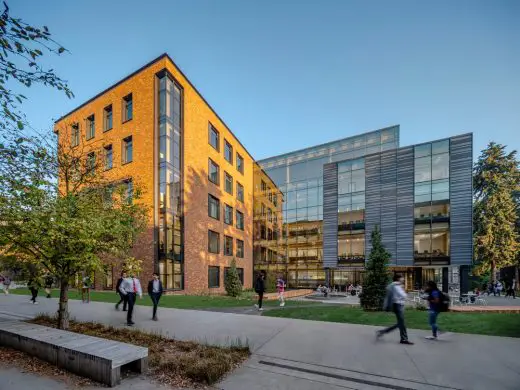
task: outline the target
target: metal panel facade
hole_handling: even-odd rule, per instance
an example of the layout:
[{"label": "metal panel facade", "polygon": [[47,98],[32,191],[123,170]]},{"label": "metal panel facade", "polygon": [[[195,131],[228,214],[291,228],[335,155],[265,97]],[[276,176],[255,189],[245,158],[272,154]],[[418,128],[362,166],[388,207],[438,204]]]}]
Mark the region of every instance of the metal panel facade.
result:
[{"label": "metal panel facade", "polygon": [[472,156],[473,152],[472,145],[472,134],[458,136],[450,139],[450,256],[452,265],[466,265],[471,263],[473,257],[472,236],[472,198],[473,194],[472,187]]},{"label": "metal panel facade", "polygon": [[396,249],[397,213],[396,209],[397,201],[397,173],[396,150],[381,152],[380,173],[380,225],[382,238],[382,242],[385,247],[392,255],[390,264],[396,265]]},{"label": "metal panel facade", "polygon": [[397,225],[396,236],[397,241],[396,250],[396,264],[402,266],[412,266],[414,262],[413,256],[414,234],[414,147],[406,147],[397,150],[397,217],[396,227]]},{"label": "metal panel facade", "polygon": [[381,200],[380,196],[381,174],[381,163],[380,154],[365,156],[365,239],[365,255],[367,259],[372,249],[370,241],[370,237],[373,230],[376,225],[380,225],[381,221]]},{"label": "metal panel facade", "polygon": [[336,163],[331,163],[323,165],[323,268],[333,268],[337,267],[338,255],[337,239],[338,229],[338,168]]}]

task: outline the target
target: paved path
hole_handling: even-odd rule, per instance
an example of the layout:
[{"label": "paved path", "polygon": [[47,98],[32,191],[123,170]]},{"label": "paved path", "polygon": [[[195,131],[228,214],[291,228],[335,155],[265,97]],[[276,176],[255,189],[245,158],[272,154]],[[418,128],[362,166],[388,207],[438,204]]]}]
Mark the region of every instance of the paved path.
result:
[{"label": "paved path", "polygon": [[[520,360],[517,355],[520,350],[520,339],[454,334],[445,335],[442,341],[432,342],[422,339],[429,333],[422,331],[410,331],[411,340],[416,341],[416,346],[403,346],[397,343],[398,334],[391,335],[377,344],[374,338],[375,327],[349,324],[329,323],[192,310],[159,309],[160,322],[150,321],[151,308],[137,306],[135,320],[139,328],[178,338],[224,344],[239,340],[248,341],[254,353],[251,359],[220,384],[220,388],[228,390],[283,389],[313,390],[320,389],[395,389],[399,390],[416,389],[517,389],[520,382]],[[124,313],[115,311],[111,304],[93,302],[89,304],[71,300],[70,307],[72,316],[81,321],[95,321],[116,326],[124,326]],[[21,318],[43,312],[55,313],[58,302],[54,299],[42,299],[39,306],[31,305],[25,296],[0,296],[0,316]]]}]

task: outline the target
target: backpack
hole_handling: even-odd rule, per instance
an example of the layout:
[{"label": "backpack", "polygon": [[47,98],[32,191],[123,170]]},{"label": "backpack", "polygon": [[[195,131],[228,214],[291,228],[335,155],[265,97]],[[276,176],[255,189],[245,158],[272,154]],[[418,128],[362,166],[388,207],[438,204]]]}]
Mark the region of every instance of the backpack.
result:
[{"label": "backpack", "polygon": [[262,289],[262,280],[259,278],[257,278],[255,284],[255,291],[256,293],[260,293],[263,292]]},{"label": "backpack", "polygon": [[386,290],[386,294],[383,306],[383,310],[388,312],[393,311],[393,300],[394,288],[392,284],[391,284],[387,286]]},{"label": "backpack", "polygon": [[439,312],[447,312],[449,309],[450,303],[450,299],[447,295],[440,291],[438,291],[439,295],[439,305],[438,303]]}]

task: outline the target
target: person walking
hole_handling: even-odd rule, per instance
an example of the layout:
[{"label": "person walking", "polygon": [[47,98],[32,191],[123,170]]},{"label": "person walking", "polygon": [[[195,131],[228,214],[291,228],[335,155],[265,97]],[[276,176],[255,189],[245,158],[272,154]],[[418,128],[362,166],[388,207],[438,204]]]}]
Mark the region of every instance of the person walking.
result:
[{"label": "person walking", "polygon": [[38,304],[37,300],[36,300],[38,293],[39,288],[41,288],[42,284],[39,276],[35,275],[31,275],[29,278],[28,282],[28,286],[30,290],[32,296],[30,300],[34,305]]},{"label": "person walking", "polygon": [[393,311],[396,316],[397,322],[396,324],[385,329],[377,331],[376,335],[378,340],[384,335],[393,331],[398,328],[400,332],[400,344],[411,345],[415,344],[409,341],[405,324],[404,317],[405,301],[407,296],[402,286],[403,282],[403,277],[399,274],[395,274],[393,278],[393,282],[387,286],[386,290],[385,305],[385,310],[389,311]]},{"label": "person walking", "polygon": [[132,327],[135,323],[133,321],[133,311],[137,294],[142,299],[142,290],[140,282],[136,276],[132,274],[129,278],[125,278],[122,282],[120,286],[120,290],[122,294],[126,297],[128,305],[127,318],[127,325]]},{"label": "person walking", "polygon": [[255,282],[255,292],[257,293],[258,297],[258,303],[254,305],[259,311],[263,311],[262,305],[263,303],[263,298],[265,291],[266,288],[265,283],[265,271],[260,271]]},{"label": "person walking", "polygon": [[499,298],[500,297],[503,289],[503,285],[501,281],[497,281],[496,287]]},{"label": "person walking", "polygon": [[82,278],[82,303],[90,303],[90,289],[92,285],[91,279],[88,275]]},{"label": "person walking", "polygon": [[148,286],[148,294],[152,300],[153,306],[153,316],[152,318],[154,321],[158,321],[157,314],[157,310],[159,302],[163,292],[163,287],[162,283],[159,279],[158,273],[153,273],[153,279],[149,281]]},{"label": "person walking", "polygon": [[127,298],[120,290],[121,285],[124,279],[127,278],[127,274],[124,270],[123,272],[122,270],[121,275],[116,284],[116,292],[120,297],[120,299],[118,303],[117,302],[114,309],[119,310],[119,306],[122,302],[123,304],[123,311],[127,311]]},{"label": "person walking", "polygon": [[285,305],[285,298],[284,296],[286,284],[281,274],[279,276],[276,282],[276,286],[278,294],[278,298],[280,302],[280,307],[284,307]]},{"label": "person walking", "polygon": [[429,304],[428,316],[429,324],[432,330],[432,336],[427,336],[426,339],[433,340],[437,340],[438,334],[437,317],[441,310],[441,294],[438,288],[436,283],[433,281],[428,281],[426,291],[427,295],[426,299]]},{"label": "person walking", "polygon": [[53,276],[48,273],[45,278],[45,288],[46,296],[47,298],[51,298],[51,290],[53,282]]},{"label": "person walking", "polygon": [[9,289],[11,284],[11,280],[9,276],[4,276],[3,279],[2,284],[3,282],[3,290],[5,295],[9,295]]}]

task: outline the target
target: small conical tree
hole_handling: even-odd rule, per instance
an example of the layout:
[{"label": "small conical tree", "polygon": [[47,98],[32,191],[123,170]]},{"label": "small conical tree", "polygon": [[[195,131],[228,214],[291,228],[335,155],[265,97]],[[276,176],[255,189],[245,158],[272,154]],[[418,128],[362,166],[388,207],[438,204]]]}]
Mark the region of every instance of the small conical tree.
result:
[{"label": "small conical tree", "polygon": [[237,297],[242,293],[242,284],[236,267],[236,263],[235,259],[233,259],[227,273],[226,272],[224,283],[226,292],[228,296]]},{"label": "small conical tree", "polygon": [[383,306],[386,293],[386,287],[389,281],[388,263],[392,255],[383,247],[379,227],[376,225],[371,235],[371,241],[372,247],[366,267],[366,272],[364,280],[363,289],[360,299],[361,307],[365,310],[374,311],[383,310]]}]

